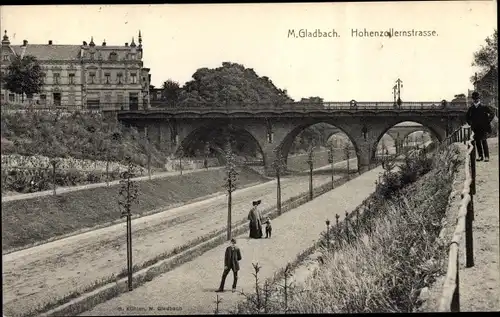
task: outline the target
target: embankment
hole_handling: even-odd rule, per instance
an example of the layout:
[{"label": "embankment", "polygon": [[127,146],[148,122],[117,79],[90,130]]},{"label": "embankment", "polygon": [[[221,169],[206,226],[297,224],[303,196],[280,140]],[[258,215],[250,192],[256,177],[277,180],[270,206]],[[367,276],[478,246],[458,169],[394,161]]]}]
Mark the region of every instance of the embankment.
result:
[{"label": "embankment", "polygon": [[[444,244],[438,238],[446,212],[454,174],[459,166],[461,157],[457,147],[453,146],[436,154],[433,158],[415,157],[408,159],[394,172],[384,174],[374,194],[353,213],[337,226],[329,228],[328,233],[322,236],[319,243],[299,254],[296,261],[290,264],[289,270],[279,272],[266,289],[262,286],[243,300],[238,309],[238,313],[255,313],[259,312],[278,313],[290,312],[301,313],[355,313],[378,312],[415,312],[421,304],[420,290],[432,283],[441,272],[446,255]],[[315,252],[320,253],[319,264],[301,264],[304,259]],[[290,280],[299,281],[298,285],[289,285]],[[297,267],[296,274],[295,278],[292,272]],[[287,289],[285,297],[283,288]],[[309,265],[310,270],[303,267]]]},{"label": "embankment", "polygon": [[[54,196],[45,196],[22,200],[2,202],[2,242],[3,254],[10,250],[71,233],[88,228],[110,224],[121,221],[118,200],[119,184],[108,187],[102,187],[66,193]],[[132,214],[139,216],[166,209],[204,197],[222,192],[223,188],[225,173],[224,169],[218,169],[138,182],[139,188],[139,202],[132,207]],[[248,168],[244,168],[239,170],[238,183],[239,188],[252,184],[261,183],[269,180]]]}]

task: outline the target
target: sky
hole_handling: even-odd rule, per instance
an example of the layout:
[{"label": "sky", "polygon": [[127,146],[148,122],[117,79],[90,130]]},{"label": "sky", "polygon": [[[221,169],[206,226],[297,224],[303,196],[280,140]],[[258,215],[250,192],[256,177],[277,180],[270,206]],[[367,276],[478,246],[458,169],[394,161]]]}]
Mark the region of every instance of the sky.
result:
[{"label": "sky", "polygon": [[[327,101],[393,101],[393,85],[398,78],[402,79],[401,99],[405,101],[427,101],[450,100],[455,95],[473,88],[469,78],[478,70],[471,66],[474,52],[485,44],[485,38],[491,35],[496,27],[496,1],[423,1],[419,2],[396,2],[277,4],[238,4],[116,5],[2,6],[0,16],[2,32],[6,29],[12,44],[19,45],[26,39],[30,43],[43,44],[51,40],[56,44],[80,44],[93,38],[98,46],[105,39],[108,45],[123,45],[141,32],[143,40],[144,66],[151,69],[152,84],[158,87],[169,78],[183,85],[198,68],[213,68],[221,66],[223,62],[235,62],[254,69],[258,76],[268,76],[278,88],[285,89],[293,99],[298,100],[303,97],[318,96]],[[419,37],[353,37],[353,30],[382,31],[392,29],[396,30],[435,31],[435,36]],[[318,29],[324,32],[335,31],[339,37],[299,37],[300,29],[312,32]],[[288,34],[293,29],[297,37]]]}]

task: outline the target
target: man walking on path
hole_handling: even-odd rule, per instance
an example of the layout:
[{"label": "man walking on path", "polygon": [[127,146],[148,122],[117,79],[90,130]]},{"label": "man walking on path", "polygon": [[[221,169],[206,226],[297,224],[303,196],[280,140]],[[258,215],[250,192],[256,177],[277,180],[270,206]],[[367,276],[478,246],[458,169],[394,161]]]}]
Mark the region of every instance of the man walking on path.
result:
[{"label": "man walking on path", "polygon": [[488,134],[492,132],[491,124],[489,123],[494,119],[494,114],[490,108],[482,104],[480,100],[479,93],[475,91],[472,94],[473,104],[469,108],[466,115],[466,121],[470,126],[474,134],[474,140],[478,155],[477,161],[482,161],[489,162],[489,150],[487,142],[487,138]]},{"label": "man walking on path", "polygon": [[234,292],[236,288],[238,278],[237,273],[239,270],[239,262],[242,258],[240,250],[236,245],[236,241],[233,237],[231,240],[231,245],[226,248],[224,262],[224,269],[221,282],[219,288],[216,292],[223,292],[226,278],[230,270],[232,270],[234,279],[233,280],[232,291]]}]

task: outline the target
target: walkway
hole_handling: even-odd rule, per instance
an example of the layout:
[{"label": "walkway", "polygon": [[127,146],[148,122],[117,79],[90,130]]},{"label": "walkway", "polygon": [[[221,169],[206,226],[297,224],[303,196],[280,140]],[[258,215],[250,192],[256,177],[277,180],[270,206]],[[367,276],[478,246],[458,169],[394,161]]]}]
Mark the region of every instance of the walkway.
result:
[{"label": "walkway", "polygon": [[[343,217],[346,211],[351,212],[367,197],[374,191],[376,179],[383,168],[378,167],[327,193],[273,220],[273,239],[249,240],[247,234],[236,237],[242,253],[241,269],[237,289],[250,293],[254,282],[252,274],[252,262],[258,262],[262,267],[259,274],[261,279],[272,277],[275,272],[296,258],[297,254],[311,246],[319,237],[320,233],[325,230],[325,219],[334,220],[336,212]],[[215,291],[219,283],[223,267],[224,245],[208,251],[196,259],[158,277],[131,292],[119,296],[97,306],[82,315],[123,315],[146,314],[162,315],[167,314],[210,314],[214,312],[216,295]],[[229,291],[222,294],[221,312],[227,313],[229,309],[234,308],[240,296]],[[228,275],[226,289],[230,289],[233,277]],[[158,308],[181,307],[178,311],[156,309]],[[149,311],[149,307],[155,308]]]},{"label": "walkway", "polygon": [[[112,226],[73,236],[9,254],[3,255],[3,304],[8,316],[13,312],[19,313],[51,300],[60,298],[75,290],[84,288],[99,280],[121,272],[126,266],[126,253],[125,224],[120,223]],[[172,251],[215,230],[223,230],[226,226],[227,204],[227,195],[223,194],[213,198],[132,220],[134,263],[139,265],[163,253]],[[233,222],[246,219],[252,200],[262,199],[262,208],[265,209],[276,205],[276,181],[269,182],[238,190],[233,195]],[[282,181],[282,197],[283,201],[308,191],[309,176],[286,177]],[[314,175],[314,187],[331,182],[331,175],[327,174]],[[345,166],[346,161],[334,164],[339,168]],[[351,163],[356,166],[355,158]]]},{"label": "walkway", "polygon": [[[499,244],[500,240],[499,233],[499,171],[498,138],[490,138],[488,142],[490,146],[490,162],[477,162],[476,193],[474,201],[475,218],[473,224],[474,250],[474,266],[470,268],[465,268],[465,256],[461,257],[460,280],[460,311],[500,311],[500,253]],[[461,250],[462,254],[466,251]]]}]

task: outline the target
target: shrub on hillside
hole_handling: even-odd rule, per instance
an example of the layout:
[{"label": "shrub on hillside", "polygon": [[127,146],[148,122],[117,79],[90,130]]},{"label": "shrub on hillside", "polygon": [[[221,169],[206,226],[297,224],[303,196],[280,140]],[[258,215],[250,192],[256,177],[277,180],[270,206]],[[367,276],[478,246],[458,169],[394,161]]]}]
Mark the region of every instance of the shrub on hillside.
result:
[{"label": "shrub on hillside", "polygon": [[[445,255],[446,245],[435,243],[441,229],[441,220],[445,213],[451,188],[451,181],[460,161],[457,148],[452,147],[437,154],[434,158],[431,171],[412,184],[399,181],[399,188],[388,198],[376,192],[365,202],[359,219],[351,216],[347,222],[329,230],[329,235],[323,234],[321,265],[307,280],[305,284],[288,292],[287,300],[274,286],[272,293],[262,297],[268,305],[264,308],[257,307],[250,297],[239,305],[237,313],[281,313],[285,312],[304,313],[359,313],[382,312],[413,312],[419,305],[418,295],[421,288],[431,283],[440,272]],[[414,174],[409,169],[410,165],[418,168],[422,173],[430,167],[428,157],[416,156],[413,161],[405,162],[408,166],[397,173],[385,173],[379,188],[385,188],[388,176],[394,184],[397,175],[411,182]],[[260,285],[256,293],[263,294],[263,290]]]},{"label": "shrub on hillside", "polygon": [[[54,177],[50,168],[13,169],[6,170],[2,167],[2,191],[12,191],[22,193],[29,193],[53,189]],[[55,178],[55,183],[57,187],[81,185],[103,182],[107,180],[112,181],[118,179],[120,174],[118,170],[109,170],[107,177],[105,171],[84,171],[76,169],[56,169]]]},{"label": "shrub on hillside", "polygon": [[409,184],[415,182],[418,178],[427,173],[431,170],[433,162],[433,158],[425,154],[425,153],[422,149],[414,154],[409,154],[405,155],[402,163],[397,171],[389,170],[385,171],[382,177],[382,181],[378,183],[375,192],[379,199],[389,199],[399,190]]},{"label": "shrub on hillside", "polygon": [[132,157],[134,164],[145,166],[147,162],[147,156],[151,155],[151,165],[156,166],[163,164],[164,156],[160,151],[135,129],[122,126],[116,119],[99,113],[85,113],[75,112],[70,114],[57,112],[10,112],[2,113],[1,121],[2,129],[2,140],[13,142],[14,146],[2,147],[2,154],[39,155],[50,157],[72,157],[80,159],[122,161],[127,155]]}]

